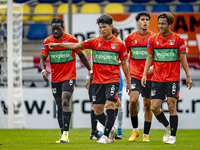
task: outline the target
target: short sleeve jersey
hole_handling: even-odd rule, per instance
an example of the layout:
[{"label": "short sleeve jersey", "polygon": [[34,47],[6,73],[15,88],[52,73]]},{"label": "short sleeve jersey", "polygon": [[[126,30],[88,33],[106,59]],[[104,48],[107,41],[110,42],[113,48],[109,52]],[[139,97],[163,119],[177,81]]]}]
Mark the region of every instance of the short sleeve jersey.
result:
[{"label": "short sleeve jersey", "polygon": [[93,70],[93,83],[100,84],[105,84],[109,83],[116,82],[120,83],[120,75],[119,73],[120,69],[118,61],[127,59],[128,57],[124,43],[115,37],[113,35],[111,38],[107,39],[101,36],[100,36],[96,38],[89,39],[81,43],[83,49],[92,49]]},{"label": "short sleeve jersey", "polygon": [[[136,32],[131,33],[126,37],[125,42],[128,54],[130,51],[129,68],[131,78],[136,78],[140,80],[142,79],[142,75],[144,70],[145,62],[148,54],[147,51],[148,40],[154,33],[150,31],[149,30],[146,34],[142,34],[138,31],[134,31]],[[151,80],[152,76],[152,74],[148,75],[147,76],[147,80]]]},{"label": "short sleeve jersey", "polygon": [[161,33],[153,36],[149,39],[148,47],[147,49],[148,53],[153,54],[154,66],[152,81],[161,82],[180,81],[180,54],[182,53],[186,53],[186,49],[184,39],[180,36],[173,32],[170,32],[168,36],[164,37]]},{"label": "short sleeve jersey", "polygon": [[49,46],[45,46],[45,44],[52,43],[78,43],[78,40],[74,37],[73,36],[66,33],[63,33],[62,37],[60,39],[56,39],[55,40],[54,35],[52,35],[46,38],[43,43],[43,47],[41,51],[41,55],[47,57],[49,56],[51,68],[52,77],[51,78],[51,82],[61,82],[67,80],[76,79],[76,66],[75,53],[80,53],[81,51],[81,49],[71,50],[59,47],[55,47],[51,49],[50,50]]}]

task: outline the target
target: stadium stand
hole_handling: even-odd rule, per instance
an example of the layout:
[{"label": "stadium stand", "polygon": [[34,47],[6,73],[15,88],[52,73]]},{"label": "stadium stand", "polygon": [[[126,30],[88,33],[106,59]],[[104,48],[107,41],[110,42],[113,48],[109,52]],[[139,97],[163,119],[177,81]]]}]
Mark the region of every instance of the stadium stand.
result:
[{"label": "stadium stand", "polygon": [[29,0],[15,0],[16,3],[24,3],[28,1],[31,1]]},{"label": "stadium stand", "polygon": [[109,2],[120,3],[126,2],[128,0],[108,0]]},{"label": "stadium stand", "polygon": [[34,40],[40,40],[45,39],[48,35],[47,28],[46,24],[42,23],[33,23],[35,24],[31,24],[29,30],[27,37],[27,39]]},{"label": "stadium stand", "polygon": [[175,0],[156,0],[154,1],[164,3],[169,2],[173,2]]},{"label": "stadium stand", "polygon": [[131,12],[129,13],[134,12],[146,11],[146,6],[143,4],[133,4],[129,6],[128,12]]},{"label": "stadium stand", "polygon": [[54,3],[58,1],[59,0],[38,0],[38,2],[43,3]]},{"label": "stadium stand", "polygon": [[[66,4],[61,4],[59,5],[57,10],[57,14],[61,14],[68,13],[68,4],[64,3]],[[72,13],[77,13],[77,8],[75,4],[72,4]]]},{"label": "stadium stand", "polygon": [[[0,8],[0,14],[5,14],[7,12],[6,8]],[[5,21],[6,17],[7,16],[1,16],[0,19],[0,21],[3,21],[1,22]]]},{"label": "stadium stand", "polygon": [[[81,1],[82,0],[72,0],[73,3],[77,3]],[[68,0],[62,0],[63,3],[68,3]]]},{"label": "stadium stand", "polygon": [[138,3],[143,2],[150,2],[152,0],[132,0],[132,2],[140,2]]},{"label": "stadium stand", "polygon": [[38,22],[49,21],[53,19],[53,15],[47,15],[49,16],[45,15],[38,15],[38,16],[35,14],[52,14],[54,13],[54,9],[52,5],[50,4],[44,3],[46,4],[40,4],[36,5],[35,9],[34,10],[34,15],[32,19],[32,20],[37,22],[38,20]]},{"label": "stadium stand", "polygon": [[105,5],[104,9],[104,13],[113,14],[123,14],[124,12],[124,8],[122,4],[118,3],[107,3],[109,4]]},{"label": "stadium stand", "polygon": [[193,5],[192,5],[188,3],[183,3],[176,5],[176,9],[175,12],[181,13],[184,12],[194,12]]},{"label": "stadium stand", "polygon": [[83,13],[101,13],[101,9],[99,5],[95,3],[87,3],[85,4],[81,7],[81,8],[80,12]]},{"label": "stadium stand", "polygon": [[153,5],[152,12],[164,12],[162,11],[170,12],[170,8],[168,4],[162,3],[158,4]]},{"label": "stadium stand", "polygon": [[178,0],[181,2],[196,2],[198,0]]},{"label": "stadium stand", "polygon": [[105,0],[85,0],[85,2],[90,3],[100,3],[104,1]]}]

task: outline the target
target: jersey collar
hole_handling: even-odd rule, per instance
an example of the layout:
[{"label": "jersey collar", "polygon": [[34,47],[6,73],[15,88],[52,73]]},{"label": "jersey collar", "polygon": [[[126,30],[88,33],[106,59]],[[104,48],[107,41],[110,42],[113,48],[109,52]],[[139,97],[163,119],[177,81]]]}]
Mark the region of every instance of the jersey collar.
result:
[{"label": "jersey collar", "polygon": [[148,33],[142,34],[138,31],[138,34],[143,37],[146,37],[144,36],[148,35],[149,31],[146,32]]},{"label": "jersey collar", "polygon": [[59,39],[55,39],[58,41],[64,37],[65,33],[64,31],[63,34]]},{"label": "jersey collar", "polygon": [[164,39],[168,38],[171,34],[172,32],[173,31],[169,32],[169,34],[165,36],[162,34],[161,34]]},{"label": "jersey collar", "polygon": [[113,35],[108,39],[106,39],[106,38],[102,36],[102,37],[105,41],[109,41],[109,40],[113,39],[114,35]]}]

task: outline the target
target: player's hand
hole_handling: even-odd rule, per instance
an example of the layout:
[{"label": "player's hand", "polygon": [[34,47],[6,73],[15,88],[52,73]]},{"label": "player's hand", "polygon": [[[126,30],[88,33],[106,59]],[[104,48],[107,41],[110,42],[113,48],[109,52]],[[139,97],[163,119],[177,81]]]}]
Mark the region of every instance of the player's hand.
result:
[{"label": "player's hand", "polygon": [[146,75],[143,75],[142,79],[141,80],[141,84],[143,87],[147,87],[145,86],[146,84]]},{"label": "player's hand", "polygon": [[131,82],[127,82],[126,88],[126,92],[127,92],[129,96],[132,90],[132,87]]},{"label": "player's hand", "polygon": [[186,82],[187,88],[189,85],[189,91],[192,87],[192,81],[190,77],[190,76],[186,78]]},{"label": "player's hand", "polygon": [[57,47],[57,43],[49,43],[44,45],[48,45],[51,50],[53,47]]},{"label": "player's hand", "polygon": [[49,78],[50,78],[49,74],[45,71],[41,74],[43,75],[43,79],[47,82],[49,82]]},{"label": "player's hand", "polygon": [[85,85],[86,89],[90,89],[89,88],[90,79],[86,79]]},{"label": "player's hand", "polygon": [[151,66],[148,71],[147,74],[148,75],[152,73],[153,71],[153,66]]}]

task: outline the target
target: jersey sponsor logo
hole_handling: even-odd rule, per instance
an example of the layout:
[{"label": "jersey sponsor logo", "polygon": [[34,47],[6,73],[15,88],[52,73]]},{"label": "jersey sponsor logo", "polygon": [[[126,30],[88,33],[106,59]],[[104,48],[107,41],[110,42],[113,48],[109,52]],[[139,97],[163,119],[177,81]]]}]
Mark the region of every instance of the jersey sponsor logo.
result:
[{"label": "jersey sponsor logo", "polygon": [[115,91],[115,85],[112,85],[111,89],[110,90],[110,95],[113,96]]},{"label": "jersey sponsor logo", "polygon": [[44,44],[42,47],[43,52],[46,48],[46,46]]},{"label": "jersey sponsor logo", "polygon": [[83,42],[88,42],[90,40],[88,39]]},{"label": "jersey sponsor logo", "polygon": [[111,48],[114,49],[116,49],[117,45],[118,44],[111,44]]},{"label": "jersey sponsor logo", "polygon": [[66,63],[73,60],[71,52],[72,54],[72,51],[70,50],[64,50],[60,51],[56,50],[58,51],[49,51],[50,64],[51,63]]},{"label": "jersey sponsor logo", "polygon": [[69,83],[70,86],[74,85],[73,84],[73,80],[70,80]]},{"label": "jersey sponsor logo", "polygon": [[169,45],[174,45],[175,44],[175,40],[169,40]]},{"label": "jersey sponsor logo", "polygon": [[156,42],[156,45],[159,45],[159,42]]},{"label": "jersey sponsor logo", "polygon": [[151,90],[151,96],[155,96],[156,92],[156,90]]},{"label": "jersey sponsor logo", "polygon": [[176,93],[176,83],[173,83],[172,86],[172,94],[175,95]]},{"label": "jersey sponsor logo", "polygon": [[138,60],[136,59],[141,60],[146,60],[147,56],[148,56],[147,49],[146,47],[131,47],[132,57],[132,59],[134,59]]},{"label": "jersey sponsor logo", "polygon": [[155,56],[154,54],[155,57],[154,58],[155,61],[160,61],[164,62],[162,61],[167,62],[176,61],[180,60],[178,59],[177,50],[177,49],[154,49]]},{"label": "jersey sponsor logo", "polygon": [[119,53],[114,52],[110,51],[101,51],[93,50],[93,63],[105,64],[112,65],[119,65],[118,60]]},{"label": "jersey sponsor logo", "polygon": [[52,88],[52,92],[53,94],[57,93],[57,89],[56,88]]},{"label": "jersey sponsor logo", "polygon": [[96,101],[96,96],[92,96],[92,101]]},{"label": "jersey sponsor logo", "polygon": [[132,84],[132,89],[135,89],[136,87],[136,83]]}]

